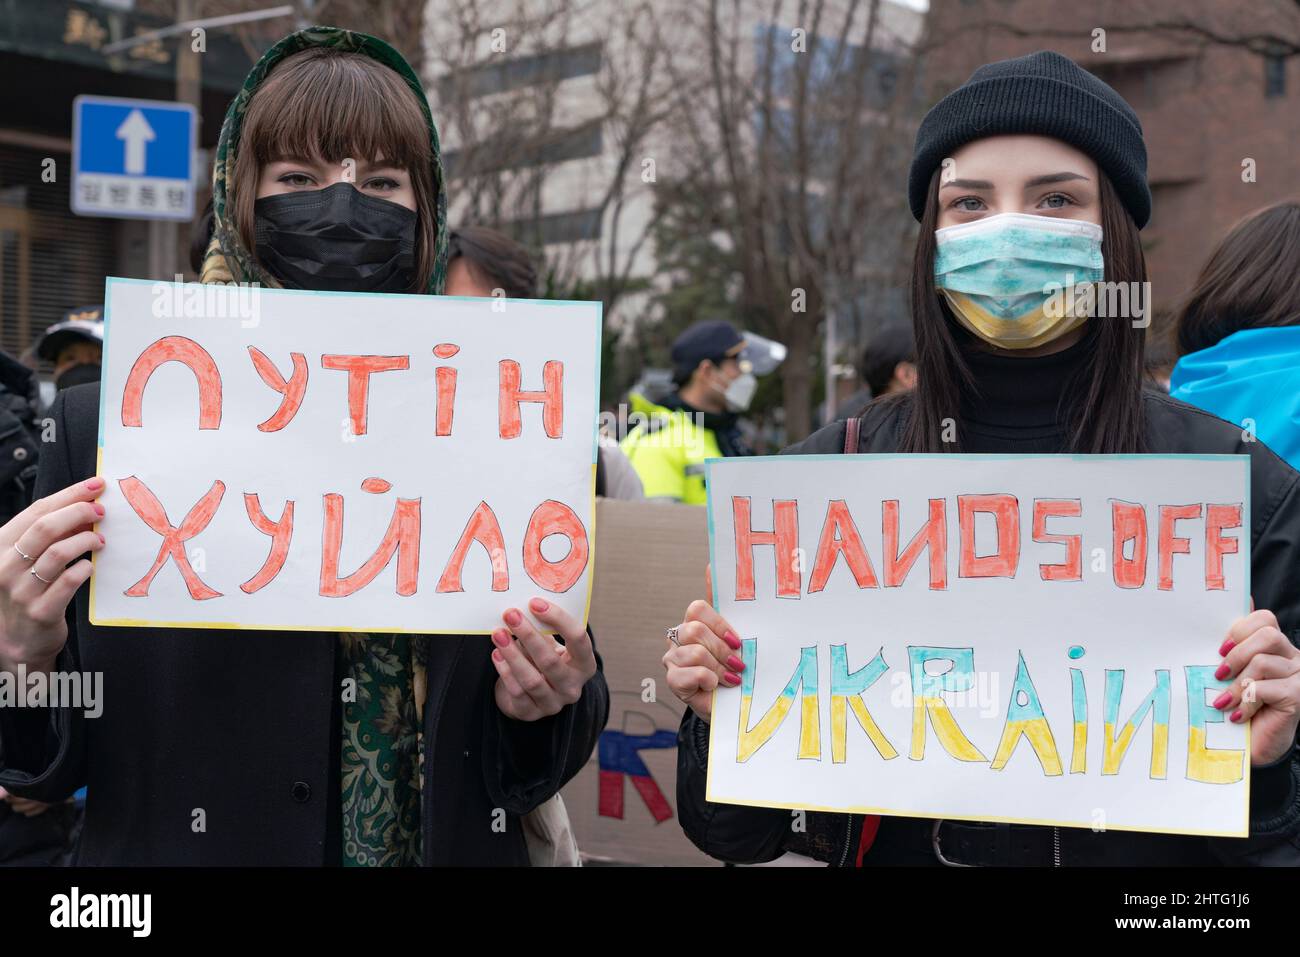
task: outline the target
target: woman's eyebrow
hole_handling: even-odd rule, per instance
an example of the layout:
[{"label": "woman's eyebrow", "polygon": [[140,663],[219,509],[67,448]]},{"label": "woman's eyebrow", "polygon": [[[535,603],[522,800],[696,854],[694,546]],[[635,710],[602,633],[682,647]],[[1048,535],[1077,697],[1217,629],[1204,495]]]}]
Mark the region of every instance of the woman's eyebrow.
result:
[{"label": "woman's eyebrow", "polygon": [[321,161],[299,156],[280,156],[269,161],[275,163],[282,163],[310,167],[320,167]]},{"label": "woman's eyebrow", "polygon": [[960,179],[953,179],[942,183],[941,189],[950,187],[966,189],[981,190],[990,190],[994,188],[993,183],[989,181],[982,180]]},{"label": "woman's eyebrow", "polygon": [[374,161],[368,161],[362,160],[357,162],[356,171],[359,175],[368,175],[380,172],[405,172],[404,168],[396,163],[385,159],[381,158]]},{"label": "woman's eyebrow", "polygon": [[1027,190],[1038,186],[1076,180],[1088,181],[1089,178],[1079,173],[1067,171],[1061,172],[1034,177],[1027,181],[1024,188]]}]

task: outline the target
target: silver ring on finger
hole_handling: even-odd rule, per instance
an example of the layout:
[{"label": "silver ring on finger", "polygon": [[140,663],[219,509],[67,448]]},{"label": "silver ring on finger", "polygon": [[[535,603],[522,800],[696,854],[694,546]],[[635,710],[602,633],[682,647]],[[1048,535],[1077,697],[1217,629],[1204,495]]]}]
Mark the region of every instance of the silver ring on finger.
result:
[{"label": "silver ring on finger", "polygon": [[34,564],[36,559],[34,557],[30,556],[23,552],[16,542],[12,546],[20,557],[30,564]]},{"label": "silver ring on finger", "polygon": [[679,626],[674,626],[667,629],[665,635],[666,639],[670,641],[676,646],[681,647],[681,644],[678,636],[679,634]]},{"label": "silver ring on finger", "polygon": [[28,570],[32,577],[47,585],[53,584],[53,580],[48,580],[39,575],[34,567]]}]

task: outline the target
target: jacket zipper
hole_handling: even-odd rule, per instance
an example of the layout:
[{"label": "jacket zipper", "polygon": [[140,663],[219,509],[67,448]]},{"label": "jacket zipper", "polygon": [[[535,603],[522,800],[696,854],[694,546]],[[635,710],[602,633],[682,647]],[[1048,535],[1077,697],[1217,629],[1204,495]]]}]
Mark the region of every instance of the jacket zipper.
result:
[{"label": "jacket zipper", "polygon": [[838,866],[842,867],[846,866],[852,844],[853,826],[855,815],[849,813],[848,817],[844,847]]},{"label": "jacket zipper", "polygon": [[1059,828],[1054,826],[1053,829],[1053,845],[1054,867],[1061,867],[1060,843],[1060,835]]}]

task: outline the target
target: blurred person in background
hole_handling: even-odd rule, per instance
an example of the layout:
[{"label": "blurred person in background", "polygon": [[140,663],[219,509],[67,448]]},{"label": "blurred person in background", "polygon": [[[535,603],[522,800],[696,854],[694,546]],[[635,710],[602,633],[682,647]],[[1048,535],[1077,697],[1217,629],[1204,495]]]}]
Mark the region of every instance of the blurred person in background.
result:
[{"label": "blurred person in background", "polygon": [[837,412],[836,419],[856,418],[874,398],[906,391],[915,387],[917,376],[914,334],[910,326],[890,323],[875,332],[863,351],[860,368],[864,387],[860,391],[845,399]]},{"label": "blurred person in background", "polygon": [[1235,424],[1286,459],[1293,467],[1300,468],[1300,202],[1290,201],[1274,204],[1249,216],[1233,228],[1209,257],[1176,317],[1176,344],[1180,357],[1170,379],[1170,394]]},{"label": "blurred person in background", "polygon": [[102,305],[91,305],[72,310],[65,314],[62,320],[50,326],[38,342],[36,348],[37,356],[53,366],[53,381],[56,389],[61,391],[74,385],[99,381],[103,350],[104,326]]},{"label": "blurred person in background", "polygon": [[[525,247],[502,232],[482,226],[464,226],[451,232],[449,239],[447,280],[445,294],[451,296],[490,297],[495,295],[519,299],[538,298],[538,273],[534,259]],[[599,439],[596,476],[596,496],[634,500],[644,498],[641,481],[616,442],[602,434]]]},{"label": "blurred person in background", "polygon": [[673,380],[677,390],[656,405],[640,393],[629,393],[630,410],[639,421],[629,424],[629,430],[621,445],[639,476],[647,499],[706,505],[704,466],[705,459],[754,454],[741,433],[739,419],[752,400],[757,387],[757,377],[772,372],[786,356],[785,346],[749,332],[740,332],[726,320],[705,320],[689,326],[672,344]]},{"label": "blurred person in background", "polygon": [[0,351],[0,524],[10,520],[30,504],[37,474],[40,443],[40,408],[38,379],[34,371],[6,353]]}]

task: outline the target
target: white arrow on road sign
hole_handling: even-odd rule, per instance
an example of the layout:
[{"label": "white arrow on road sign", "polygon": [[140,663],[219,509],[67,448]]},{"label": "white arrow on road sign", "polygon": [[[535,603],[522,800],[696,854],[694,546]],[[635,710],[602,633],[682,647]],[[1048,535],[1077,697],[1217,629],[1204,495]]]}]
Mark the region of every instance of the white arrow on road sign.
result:
[{"label": "white arrow on road sign", "polygon": [[146,144],[156,138],[153,130],[139,109],[133,109],[117,130],[115,134],[116,138],[124,141],[125,156],[124,167],[127,174],[145,174],[145,162]]}]

